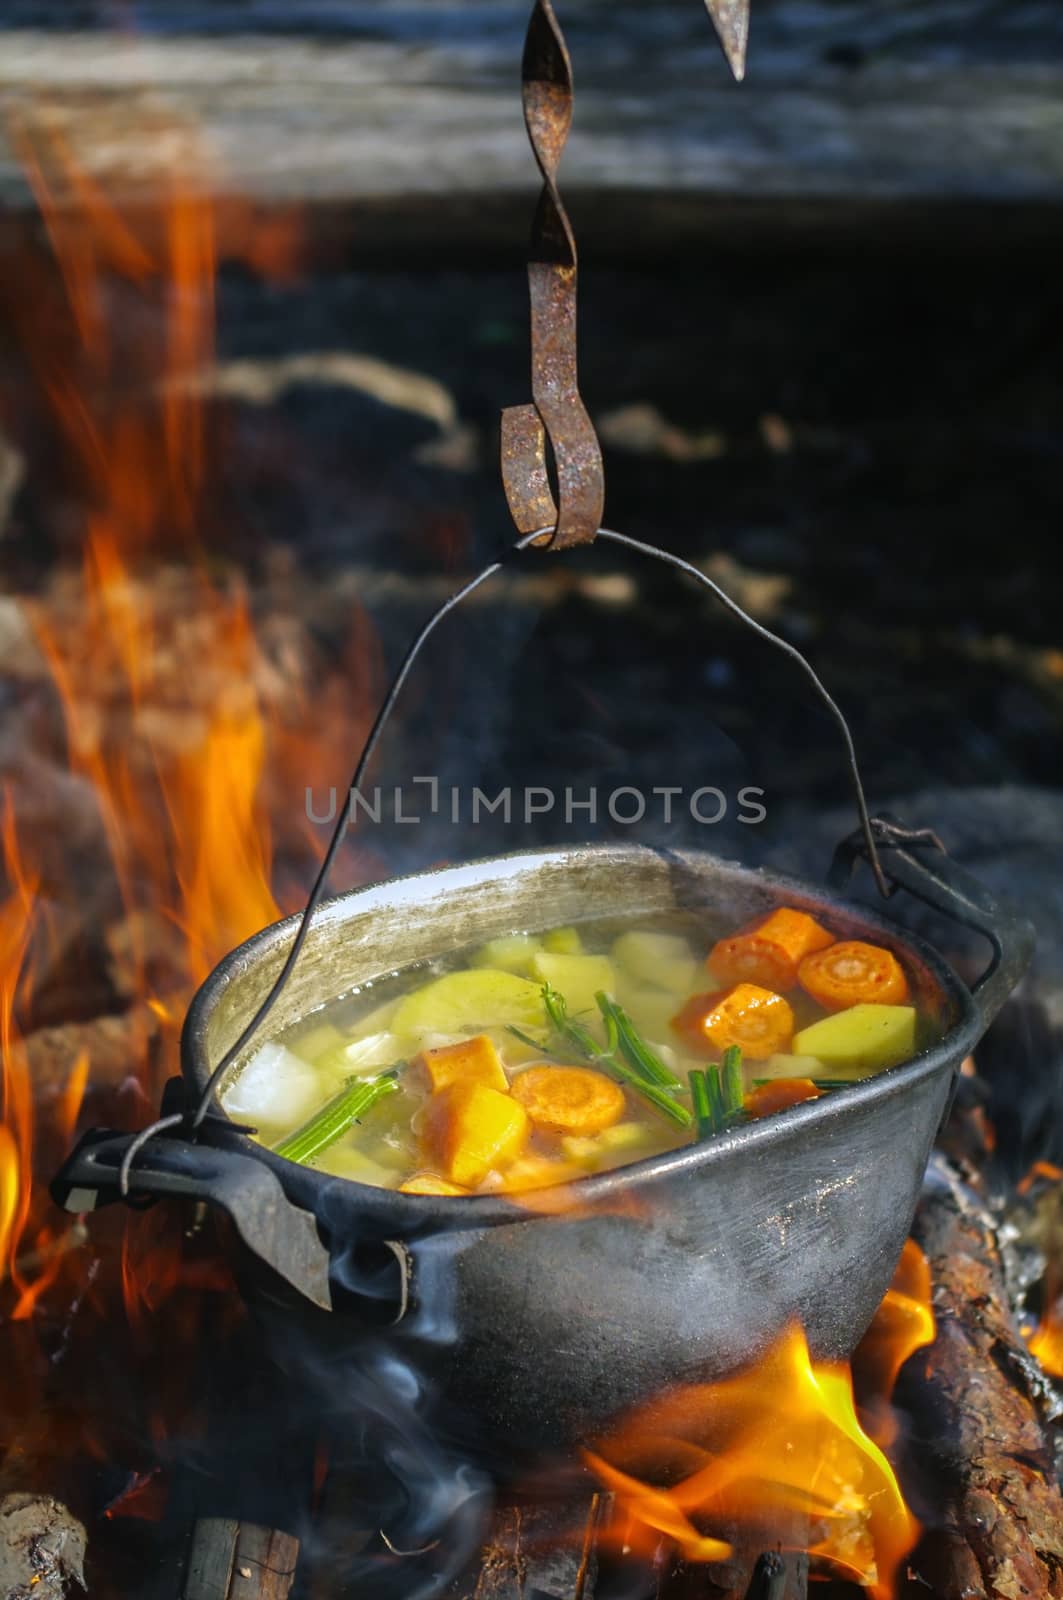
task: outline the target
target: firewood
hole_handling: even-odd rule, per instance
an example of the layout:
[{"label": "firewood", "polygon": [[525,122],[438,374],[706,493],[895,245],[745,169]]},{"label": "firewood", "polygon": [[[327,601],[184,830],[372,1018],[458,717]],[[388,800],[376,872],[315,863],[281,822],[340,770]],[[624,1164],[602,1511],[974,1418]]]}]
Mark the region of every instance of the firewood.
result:
[{"label": "firewood", "polygon": [[294,1581],[299,1549],[299,1541],[283,1531],[225,1518],[200,1518],[194,1526],[181,1600],[286,1600]]},{"label": "firewood", "polygon": [[62,1092],[67,1083],[72,1067],[80,1054],[87,1054],[90,1064],[90,1083],[96,1088],[119,1088],[126,1080],[135,1078],[139,1067],[158,1049],[164,1028],[157,1014],[147,1006],[139,1006],[121,1014],[102,1016],[87,1022],[75,1022],[37,1030],[26,1037],[25,1046],[36,1099],[40,1104]]},{"label": "firewood", "polygon": [[[919,1491],[934,1503],[940,1518],[911,1559],[910,1568],[950,1600],[1012,1600],[1063,1595],[1063,1494],[1055,1477],[1051,1446],[1042,1415],[1035,1366],[1024,1345],[1009,1304],[994,1223],[980,1197],[942,1156],[934,1157],[912,1230],[931,1263],[937,1333],[934,1343],[912,1357],[902,1374],[895,1400],[909,1418],[911,1462],[926,1475]],[[924,1524],[932,1520],[921,1506]]]}]

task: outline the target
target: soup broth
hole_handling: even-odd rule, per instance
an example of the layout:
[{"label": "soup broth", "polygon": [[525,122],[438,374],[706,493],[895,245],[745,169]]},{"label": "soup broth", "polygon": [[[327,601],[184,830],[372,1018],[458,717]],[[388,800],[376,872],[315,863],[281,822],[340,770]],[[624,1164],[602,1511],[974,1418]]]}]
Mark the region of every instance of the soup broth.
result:
[{"label": "soup broth", "polygon": [[442,962],[421,964],[330,1002],[260,1048],[223,1089],[221,1099],[230,1117],[255,1126],[255,1138],[286,1157],[340,1177],[415,1194],[517,1193],[571,1181],[717,1135],[749,1119],[774,1114],[907,1060],[931,1043],[939,1030],[900,961],[884,947],[839,935],[804,911],[783,907],[739,930],[715,929],[693,915],[626,919],[501,937]]}]

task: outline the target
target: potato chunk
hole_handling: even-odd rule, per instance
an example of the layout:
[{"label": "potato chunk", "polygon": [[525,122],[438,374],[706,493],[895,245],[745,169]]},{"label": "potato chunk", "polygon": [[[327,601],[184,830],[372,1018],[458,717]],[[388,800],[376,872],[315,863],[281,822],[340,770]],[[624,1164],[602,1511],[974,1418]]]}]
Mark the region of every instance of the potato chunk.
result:
[{"label": "potato chunk", "polygon": [[409,1178],[399,1185],[399,1192],[409,1194],[428,1196],[463,1196],[468,1194],[469,1190],[434,1173],[428,1172],[420,1172]]},{"label": "potato chunk", "polygon": [[542,951],[533,958],[533,972],[540,982],[546,982],[562,994],[572,1015],[587,1011],[598,1016],[595,993],[601,990],[613,995],[617,989],[614,969],[609,959],[605,956],[581,954],[559,954]]},{"label": "potato chunk", "polygon": [[861,1003],[811,1025],[797,1034],[792,1042],[795,1053],[813,1055],[831,1072],[839,1069],[854,1076],[868,1075],[904,1061],[914,1053],[916,1038],[916,1010],[911,1007],[893,1004]]},{"label": "potato chunk", "polygon": [[530,1135],[531,1123],[525,1108],[511,1096],[485,1084],[474,1082],[456,1082],[433,1097],[429,1105],[426,1120],[426,1146],[433,1162],[451,1182],[471,1189],[479,1185],[490,1170],[502,1168],[522,1152]]},{"label": "potato chunk", "polygon": [[486,1034],[481,1035],[443,1047],[425,1049],[414,1060],[426,1072],[433,1092],[438,1092],[457,1082],[479,1082],[504,1092],[508,1090],[508,1081],[495,1044]]}]

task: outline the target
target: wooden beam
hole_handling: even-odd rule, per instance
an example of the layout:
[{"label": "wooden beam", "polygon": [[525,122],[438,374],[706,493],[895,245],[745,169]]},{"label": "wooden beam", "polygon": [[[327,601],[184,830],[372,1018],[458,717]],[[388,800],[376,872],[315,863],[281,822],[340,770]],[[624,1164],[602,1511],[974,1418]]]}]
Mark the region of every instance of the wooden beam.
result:
[{"label": "wooden beam", "polygon": [[[1058,202],[1063,111],[1063,20],[1037,0],[920,0],[898,7],[871,0],[787,0],[753,9],[746,82],[733,84],[703,5],[687,0],[568,0],[562,9],[576,74],[576,119],[561,173],[565,193],[637,196],[647,192],[770,203],[864,205],[873,200]],[[22,4],[0,40],[0,206],[26,207],[31,195],[9,130],[45,115],[77,153],[79,163],[133,195],[152,195],[162,170],[176,159],[213,188],[264,203],[375,204],[469,200],[461,225],[472,240],[501,197],[525,207],[538,187],[521,116],[517,78],[526,7],[515,0],[449,0],[413,7],[394,0],[344,0],[316,19],[313,5],[298,9],[299,24],[280,25],[268,0],[177,0],[154,11],[152,33],[118,38],[104,29],[33,26],[56,8]],[[638,235],[637,207],[627,225]]]}]

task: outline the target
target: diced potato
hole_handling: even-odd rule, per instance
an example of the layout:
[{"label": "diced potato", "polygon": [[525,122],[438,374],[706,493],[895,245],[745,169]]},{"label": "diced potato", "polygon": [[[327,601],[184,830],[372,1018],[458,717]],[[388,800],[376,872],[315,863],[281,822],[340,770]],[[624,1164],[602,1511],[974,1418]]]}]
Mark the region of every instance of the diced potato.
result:
[{"label": "diced potato", "polygon": [[393,1065],[403,1058],[402,1045],[395,1034],[388,1030],[354,1040],[343,1047],[342,1056],[348,1074],[359,1074],[376,1070]]},{"label": "diced potato", "polygon": [[418,989],[401,1002],[392,1020],[392,1031],[406,1039],[420,1040],[426,1034],[458,1035],[482,1030],[486,1025],[503,1026],[512,1024],[525,1028],[542,1028],[545,1023],[540,985],[511,973],[488,969],[476,969],[450,973]]},{"label": "diced potato", "polygon": [[765,1061],[756,1063],[755,1070],[751,1067],[746,1073],[747,1087],[752,1077],[763,1079],[815,1079],[829,1076],[819,1058],[809,1055],[776,1053]]},{"label": "diced potato", "polygon": [[599,1016],[594,995],[600,990],[615,995],[616,977],[612,963],[606,956],[579,954],[572,955],[553,954],[544,951],[536,955],[533,962],[533,972],[540,981],[548,983],[565,997],[571,1016],[584,1011]]},{"label": "diced potato", "polygon": [[542,947],[542,942],[536,936],[528,934],[517,934],[488,941],[475,952],[470,961],[472,967],[506,971],[525,976],[531,975],[533,957]]},{"label": "diced potato", "polygon": [[631,930],[617,937],[612,947],[611,956],[616,965],[642,982],[661,989],[674,996],[688,994],[695,983],[697,964],[686,939],[679,935]]},{"label": "diced potato", "polygon": [[916,1011],[912,1007],[890,1004],[862,1003],[814,1023],[794,1036],[793,1045],[796,1053],[814,1055],[826,1070],[819,1075],[844,1075],[865,1076],[902,1062],[914,1053],[916,1040]]},{"label": "diced potato", "polygon": [[578,930],[573,927],[560,927],[544,934],[542,938],[542,946],[548,953],[571,955],[583,953],[583,944]]},{"label": "diced potato", "polygon": [[624,981],[624,976],[622,972],[618,974],[619,990],[616,998],[628,1013],[636,1029],[642,1037],[660,1050],[674,1039],[670,1021],[675,1013],[677,1001],[675,996],[659,988],[635,986]]},{"label": "diced potato", "polygon": [[346,1037],[332,1022],[321,1022],[296,1036],[293,1042],[297,1047],[297,1053],[308,1062],[315,1064],[322,1057],[344,1046]]},{"label": "diced potato", "polygon": [[382,1165],[362,1150],[349,1145],[337,1144],[323,1150],[313,1163],[317,1169],[330,1175],[373,1186],[393,1189],[398,1186],[401,1178],[400,1170]]},{"label": "diced potato", "polygon": [[501,1169],[521,1154],[529,1138],[531,1125],[525,1109],[512,1097],[486,1085],[474,1083],[456,1083],[432,1098],[425,1119],[425,1144],[433,1162],[451,1182],[474,1189],[491,1169]]},{"label": "diced potato", "polygon": [[636,1160],[641,1150],[648,1153],[655,1143],[654,1130],[639,1122],[625,1121],[616,1124],[593,1137],[574,1135],[566,1136],[561,1141],[561,1150],[569,1159],[592,1171],[615,1164],[620,1160]]},{"label": "diced potato", "polygon": [[585,1175],[585,1170],[580,1165],[553,1157],[530,1153],[512,1162],[503,1173],[492,1173],[484,1185],[486,1189],[515,1194],[571,1182]]},{"label": "diced potato", "polygon": [[542,1045],[528,1044],[514,1034],[507,1028],[488,1028],[484,1030],[486,1036],[492,1040],[504,1061],[506,1067],[512,1069],[531,1062],[543,1060],[547,1039],[547,1031],[543,1022],[531,1030],[528,1038],[542,1040]]},{"label": "diced potato", "polygon": [[423,1050],[416,1059],[416,1065],[426,1072],[433,1092],[438,1092],[457,1082],[481,1082],[506,1093],[509,1087],[507,1078],[495,1044],[488,1036],[481,1034],[470,1039],[440,1048]]},{"label": "diced potato", "polygon": [[398,1186],[401,1193],[431,1196],[465,1196],[469,1194],[469,1190],[434,1173],[422,1172],[414,1175]]},{"label": "diced potato", "polygon": [[269,1042],[261,1047],[242,1069],[237,1077],[222,1090],[221,1099],[225,1111],[236,1120],[280,1130],[296,1127],[309,1118],[329,1096],[331,1085],[322,1086],[322,1079],[317,1069],[277,1042]]}]

